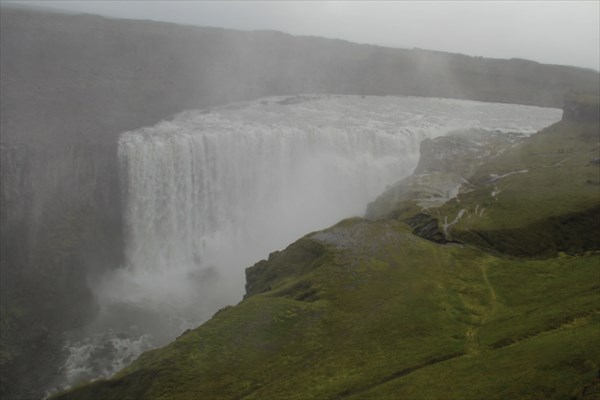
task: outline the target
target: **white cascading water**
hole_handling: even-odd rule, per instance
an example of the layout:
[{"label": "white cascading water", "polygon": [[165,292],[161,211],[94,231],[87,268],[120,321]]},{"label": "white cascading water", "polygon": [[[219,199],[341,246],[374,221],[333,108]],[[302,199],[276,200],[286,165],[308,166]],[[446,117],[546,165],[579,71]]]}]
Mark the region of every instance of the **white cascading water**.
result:
[{"label": "white cascading water", "polygon": [[[410,174],[418,162],[419,143],[424,138],[435,137],[456,129],[479,128],[530,134],[561,119],[561,110],[516,105],[427,98],[352,96],[296,96],[291,98],[275,97],[204,111],[188,111],[155,126],[124,133],[118,143],[125,199],[126,243],[126,264],[94,286],[103,311],[97,321],[68,344],[67,385],[84,378],[109,375],[143,350],[166,343],[187,328],[196,326],[222,307],[239,301],[243,295],[244,269],[309,232],[329,226],[344,218],[363,214],[366,206],[389,185]],[[102,357],[107,358],[101,368],[91,368]],[[104,346],[100,352],[94,338]]]}]

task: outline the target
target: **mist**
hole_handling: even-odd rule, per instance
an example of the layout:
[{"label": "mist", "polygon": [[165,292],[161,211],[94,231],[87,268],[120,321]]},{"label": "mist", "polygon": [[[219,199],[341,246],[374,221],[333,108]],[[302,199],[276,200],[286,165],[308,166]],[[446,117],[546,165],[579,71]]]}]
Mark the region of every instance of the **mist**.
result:
[{"label": "mist", "polygon": [[[564,93],[598,87],[598,67],[596,3],[553,3],[529,13],[530,5],[457,3],[375,2],[18,2],[1,2],[1,96],[2,304],[3,332],[2,393],[9,399],[36,399],[83,382],[112,376],[147,350],[163,346],[208,320],[223,307],[236,305],[245,298],[245,270],[306,235],[352,217],[364,217],[367,206],[392,185],[413,173],[419,160],[421,141],[473,128],[489,134],[524,138],[561,119]],[[579,21],[568,29],[552,29],[559,15]],[[458,188],[434,195],[443,199],[452,198]],[[539,62],[581,66],[586,68],[546,65]]]},{"label": "mist", "polygon": [[504,1],[486,2],[464,1],[325,1],[321,2],[291,1],[280,2],[264,1],[154,1],[148,2],[124,1],[88,1],[82,2],[60,1],[19,1],[18,4],[47,7],[74,12],[97,14],[111,17],[174,22],[184,24],[244,30],[274,30],[296,35],[308,35],[397,48],[418,48],[493,58],[521,58],[546,63],[600,69],[600,4],[595,1],[551,1],[542,3],[534,1]]}]

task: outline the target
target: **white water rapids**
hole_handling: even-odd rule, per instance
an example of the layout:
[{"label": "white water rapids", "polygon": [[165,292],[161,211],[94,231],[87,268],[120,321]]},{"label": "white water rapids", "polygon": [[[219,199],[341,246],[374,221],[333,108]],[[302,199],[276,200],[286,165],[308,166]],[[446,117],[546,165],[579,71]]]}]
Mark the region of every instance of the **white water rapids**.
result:
[{"label": "white water rapids", "polygon": [[155,126],[124,133],[119,144],[125,211],[126,264],[93,285],[101,307],[100,316],[88,327],[72,336],[67,346],[66,384],[112,374],[145,349],[165,344],[187,328],[196,326],[222,307],[240,300],[244,292],[244,269],[303,235],[331,225],[344,218],[363,214],[366,206],[389,185],[410,174],[417,164],[420,140],[458,129],[473,128],[532,133],[560,119],[561,110],[515,105],[428,98],[352,96],[298,96],[290,98],[274,97],[203,111],[187,111]]}]

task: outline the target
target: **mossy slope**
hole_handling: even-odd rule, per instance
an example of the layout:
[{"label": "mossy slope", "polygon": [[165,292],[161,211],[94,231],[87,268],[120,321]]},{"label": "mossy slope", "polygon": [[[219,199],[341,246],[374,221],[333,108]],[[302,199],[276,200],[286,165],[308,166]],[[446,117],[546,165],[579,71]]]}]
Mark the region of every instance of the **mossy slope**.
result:
[{"label": "mossy slope", "polygon": [[[456,200],[425,211],[404,203],[390,217],[376,220],[349,219],[321,232],[311,234],[247,270],[248,296],[235,307],[226,308],[195,330],[189,331],[168,346],[148,352],[111,379],[88,384],[59,395],[55,399],[427,399],[591,399],[599,393],[598,373],[600,365],[600,257],[596,217],[599,206],[598,165],[592,156],[598,141],[598,123],[564,121],[546,130],[479,167],[467,189]],[[449,229],[449,235],[461,243],[440,244],[418,237],[403,220],[419,211],[443,221],[454,217],[462,209],[470,210]],[[490,174],[502,175],[523,169],[528,171],[493,179]]]},{"label": "mossy slope", "polygon": [[554,256],[559,252],[577,253],[597,248],[600,235],[600,166],[598,162],[600,133],[598,122],[578,122],[562,121],[537,134],[513,149],[500,155],[480,167],[464,191],[451,201],[429,213],[442,221],[453,222],[463,209],[462,217],[447,230],[451,238],[498,251],[519,256]]},{"label": "mossy slope", "polygon": [[[188,332],[165,348],[148,352],[114,378],[84,386],[57,397],[63,399],[195,399],[458,398],[565,398],[592,382],[600,364],[599,330],[598,254],[539,261],[527,261],[498,258],[471,247],[456,245],[441,245],[413,236],[401,222],[354,220],[302,239],[324,246],[327,258],[322,265],[300,276],[284,278],[269,290],[246,299],[238,305],[221,311],[203,326]],[[311,292],[310,301],[299,300],[305,292]]]}]

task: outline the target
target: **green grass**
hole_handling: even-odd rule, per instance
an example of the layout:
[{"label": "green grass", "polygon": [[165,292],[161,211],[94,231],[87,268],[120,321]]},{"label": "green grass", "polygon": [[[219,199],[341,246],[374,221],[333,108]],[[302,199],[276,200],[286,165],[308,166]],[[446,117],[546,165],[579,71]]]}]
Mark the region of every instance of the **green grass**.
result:
[{"label": "green grass", "polygon": [[[598,155],[600,129],[597,122],[584,123],[560,122],[535,135],[511,151],[506,152],[480,167],[472,179],[473,184],[457,198],[430,212],[436,219],[452,221],[462,209],[466,211],[462,219],[450,229],[450,235],[455,239],[489,249],[520,256],[555,256],[559,251],[577,253],[598,246],[600,226],[597,222],[600,214],[600,167],[591,161]],[[523,170],[528,171],[511,175],[491,183],[491,174],[500,175]],[[580,219],[575,224],[572,219]]]},{"label": "green grass", "polygon": [[[600,333],[593,313],[600,303],[600,296],[594,288],[600,257],[596,255],[555,259],[549,263],[498,258],[471,247],[455,245],[443,246],[413,236],[400,221],[356,221],[327,230],[340,237],[358,239],[352,247],[323,244],[327,262],[317,268],[273,286],[272,290],[251,296],[236,306],[219,313],[211,320],[164,348],[148,352],[111,380],[95,383],[57,397],[63,399],[226,399],[235,398],[260,399],[411,398],[480,398],[534,398],[541,393],[558,396],[574,390],[591,380],[600,354],[595,341]],[[319,298],[300,302],[289,289],[295,282],[316,289]],[[302,241],[315,241],[307,236]]]},{"label": "green grass", "polygon": [[586,321],[577,326],[558,329],[495,351],[484,352],[474,356],[460,357],[419,370],[409,375],[391,381],[349,398],[352,399],[474,399],[573,399],[582,387],[594,380],[599,365],[598,350],[592,355],[589,350],[598,347],[598,318],[593,321]]},{"label": "green grass", "polygon": [[[578,319],[600,312],[600,304],[598,297],[600,286],[600,258],[596,253],[577,257],[568,257],[544,260],[498,260],[488,274],[490,282],[495,288],[498,301],[502,306],[497,309],[493,320],[480,330],[481,341],[490,347],[499,346],[533,336],[543,331],[551,330]],[[526,279],[515,280],[515,276],[526,276]]]}]

